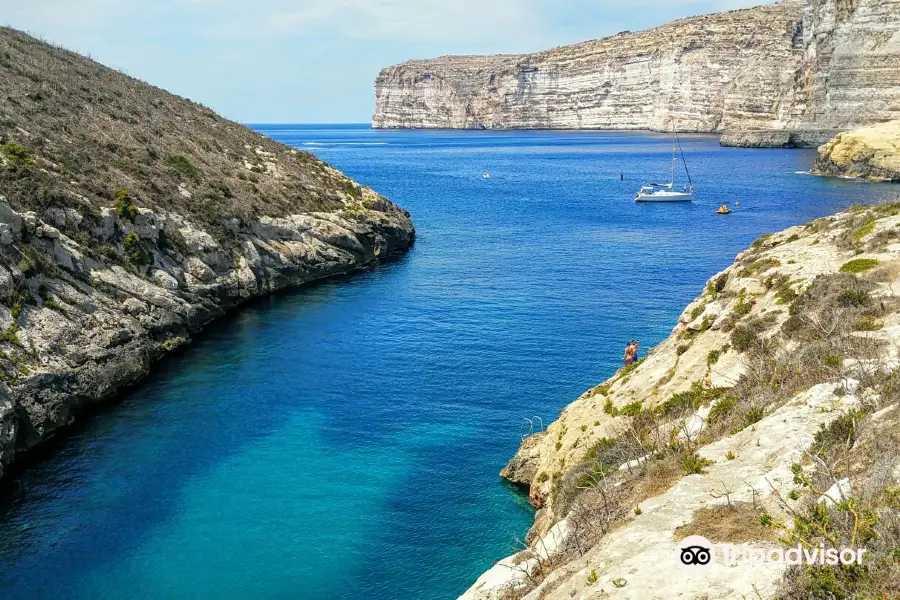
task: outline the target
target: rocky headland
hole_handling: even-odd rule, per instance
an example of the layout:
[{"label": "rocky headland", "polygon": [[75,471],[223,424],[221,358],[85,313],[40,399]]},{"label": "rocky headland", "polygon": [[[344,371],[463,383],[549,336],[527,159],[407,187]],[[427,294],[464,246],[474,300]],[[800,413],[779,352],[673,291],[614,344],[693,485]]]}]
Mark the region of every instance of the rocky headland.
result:
[{"label": "rocky headland", "polygon": [[383,128],[568,129],[646,129],[664,131],[676,124],[681,131],[722,133],[722,144],[760,147],[817,146],[842,131],[900,117],[900,0],[789,0],[755,8],[686,18],[643,32],[624,32],[612,37],[525,55],[455,56],[407,62],[383,69],[375,81],[376,106],[372,125]]},{"label": "rocky headland", "polygon": [[[760,238],[727,269],[711,278],[700,295],[685,308],[670,336],[634,365],[626,367],[567,406],[546,431],[530,435],[500,475],[527,488],[538,513],[524,549],[491,567],[463,596],[466,600],[605,598],[657,599],[808,598],[897,598],[900,592],[896,550],[900,545],[900,296],[900,203],[861,207]],[[774,563],[716,568],[692,577],[679,570],[676,546],[688,535],[701,535],[716,543],[747,544],[760,549],[831,546],[866,547],[870,558],[863,572],[823,565],[784,568]]]},{"label": "rocky headland", "polygon": [[415,234],[408,213],[309,154],[285,146],[219,116],[203,107],[9,28],[0,31],[0,84],[5,98],[0,108],[0,475],[19,456],[74,421],[81,410],[105,400],[148,374],[155,360],[187,343],[204,325],[250,299],[316,279],[351,272],[409,249]]},{"label": "rocky headland", "polygon": [[900,119],[885,123],[842,133],[819,148],[816,164],[812,171],[814,174],[864,178],[874,182],[900,181]]}]

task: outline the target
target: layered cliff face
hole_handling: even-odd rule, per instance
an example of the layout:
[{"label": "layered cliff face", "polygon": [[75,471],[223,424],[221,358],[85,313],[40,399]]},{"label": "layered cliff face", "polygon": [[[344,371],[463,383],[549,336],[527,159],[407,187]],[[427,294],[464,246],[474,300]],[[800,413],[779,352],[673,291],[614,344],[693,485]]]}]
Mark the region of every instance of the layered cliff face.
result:
[{"label": "layered cliff face", "polygon": [[840,131],[898,117],[900,106],[900,8],[899,0],[792,0],[782,3],[679,20],[657,28],[527,55],[454,57],[412,61],[384,69],[376,80],[375,128],[580,128],[669,130],[675,122],[680,130],[723,133],[723,144],[759,146],[819,145]]},{"label": "layered cliff face", "polygon": [[105,399],[146,375],[155,359],[183,345],[208,322],[248,299],[325,276],[350,272],[408,249],[415,237],[408,213],[308,154],[284,146],[195,104],[10,29],[0,29],[0,84],[6,97],[0,108],[0,477],[16,456],[42,442],[73,421],[79,410]]},{"label": "layered cliff face", "polygon": [[376,81],[376,112],[372,123],[377,127],[670,129],[675,118],[684,131],[718,131],[730,121],[753,122],[765,127],[772,118],[771,109],[785,85],[789,84],[802,56],[798,34],[801,10],[797,1],[681,20],[651,30],[621,35],[529,55],[488,57],[450,57],[405,63],[382,70]]},{"label": "layered cliff face", "polygon": [[[501,475],[526,486],[538,511],[527,549],[496,564],[462,596],[467,599],[670,598],[810,598],[822,589],[839,590],[837,597],[898,597],[900,576],[891,557],[900,531],[900,503],[885,499],[900,491],[900,369],[900,301],[895,292],[900,279],[900,203],[844,213],[759,239],[727,269],[712,278],[701,295],[685,309],[671,335],[634,366],[623,369],[570,404],[547,430],[527,438]],[[702,535],[714,543],[746,544],[764,550],[791,544],[865,547],[871,553],[866,574],[859,577],[837,567],[786,567],[772,563],[726,567],[719,552],[713,569],[690,577],[680,570],[677,544],[688,535]],[[853,515],[866,514],[870,529],[863,533]]]},{"label": "layered cliff face", "polygon": [[800,117],[793,126],[798,129],[847,130],[883,121],[900,118],[900,0],[806,0],[804,7],[804,39],[805,55],[800,80],[802,84],[795,100]]},{"label": "layered cliff face", "polygon": [[814,174],[865,178],[872,181],[900,181],[900,120],[842,133],[819,148],[816,164],[813,170]]}]

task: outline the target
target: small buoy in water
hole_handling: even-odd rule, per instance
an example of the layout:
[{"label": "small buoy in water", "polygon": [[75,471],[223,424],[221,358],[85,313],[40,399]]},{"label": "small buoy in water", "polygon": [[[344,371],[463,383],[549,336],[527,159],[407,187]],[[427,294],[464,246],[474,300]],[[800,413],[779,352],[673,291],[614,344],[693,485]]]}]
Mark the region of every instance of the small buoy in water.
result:
[{"label": "small buoy in water", "polygon": [[491,174],[488,172],[484,172],[483,174],[483,178],[485,179],[489,179],[491,178]]},{"label": "small buoy in water", "polygon": [[735,201],[734,204],[735,206],[739,206],[740,205],[740,201]]}]

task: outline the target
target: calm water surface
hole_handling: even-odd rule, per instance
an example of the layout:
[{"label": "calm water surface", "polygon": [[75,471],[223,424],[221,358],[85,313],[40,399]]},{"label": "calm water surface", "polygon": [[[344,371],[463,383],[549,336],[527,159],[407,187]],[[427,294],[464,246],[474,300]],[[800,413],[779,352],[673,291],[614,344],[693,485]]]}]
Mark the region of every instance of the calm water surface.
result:
[{"label": "calm water surface", "polygon": [[[62,441],[0,496],[0,598],[393,599],[453,599],[524,535],[533,517],[525,499],[496,476],[518,445],[522,418],[537,415],[551,421],[563,406],[614,371],[625,341],[635,336],[650,346],[665,337],[683,306],[700,291],[705,281],[758,235],[824,215],[855,202],[873,202],[897,188],[803,176],[814,160],[809,151],[724,149],[708,136],[683,140],[700,201],[686,205],[637,205],[631,200],[642,176],[665,179],[670,141],[653,134],[564,132],[376,132],[360,126],[256,126],[267,135],[312,152],[411,210],[420,237],[405,259],[376,270],[265,299],[210,328],[187,351],[162,362],[149,380]],[[719,202],[742,202],[728,218],[712,214]]]}]

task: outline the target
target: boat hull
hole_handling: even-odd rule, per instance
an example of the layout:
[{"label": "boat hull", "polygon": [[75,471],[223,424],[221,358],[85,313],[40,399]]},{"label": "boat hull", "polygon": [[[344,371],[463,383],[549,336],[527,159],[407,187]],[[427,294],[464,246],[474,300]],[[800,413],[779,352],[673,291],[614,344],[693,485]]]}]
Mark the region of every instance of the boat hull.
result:
[{"label": "boat hull", "polygon": [[685,192],[656,192],[658,193],[646,194],[639,193],[634,200],[637,202],[690,202],[695,200],[695,197],[693,193]]}]

